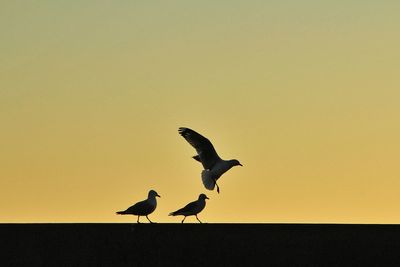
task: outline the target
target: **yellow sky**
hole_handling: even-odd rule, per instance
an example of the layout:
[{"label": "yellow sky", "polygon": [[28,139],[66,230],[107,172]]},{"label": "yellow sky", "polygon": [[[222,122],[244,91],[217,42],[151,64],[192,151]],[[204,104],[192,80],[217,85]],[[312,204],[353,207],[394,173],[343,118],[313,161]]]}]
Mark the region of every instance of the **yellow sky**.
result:
[{"label": "yellow sky", "polygon": [[[345,2],[293,1],[205,1],[194,3],[190,1],[75,1],[12,1],[0,4],[0,148],[0,222],[131,222],[137,218],[117,216],[113,213],[145,198],[149,189],[155,189],[161,196],[157,210],[149,217],[158,222],[181,221],[166,215],[206,192],[211,199],[199,217],[205,222],[313,222],[400,223],[399,117],[400,113],[400,36],[398,31],[400,3],[393,1],[349,1]],[[219,179],[221,194],[203,188],[200,177],[201,166],[191,158],[196,152],[177,132],[179,126],[190,127],[209,138],[223,159],[237,158],[244,164],[243,168],[235,167]]]}]

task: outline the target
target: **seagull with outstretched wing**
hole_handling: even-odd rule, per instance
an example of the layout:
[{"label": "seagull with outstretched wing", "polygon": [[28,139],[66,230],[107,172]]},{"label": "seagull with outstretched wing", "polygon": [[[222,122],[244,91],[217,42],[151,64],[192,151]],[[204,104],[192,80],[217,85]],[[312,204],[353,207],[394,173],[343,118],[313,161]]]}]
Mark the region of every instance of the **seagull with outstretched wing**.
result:
[{"label": "seagull with outstretched wing", "polygon": [[197,155],[193,156],[194,159],[202,163],[204,169],[201,174],[202,181],[206,189],[212,190],[216,187],[219,194],[219,187],[217,184],[217,180],[226,172],[234,166],[243,166],[239,161],[235,159],[229,160],[224,160],[219,157],[211,142],[206,138],[200,134],[189,128],[181,127],[178,131],[180,135],[184,137],[186,141],[194,147],[197,152]]}]

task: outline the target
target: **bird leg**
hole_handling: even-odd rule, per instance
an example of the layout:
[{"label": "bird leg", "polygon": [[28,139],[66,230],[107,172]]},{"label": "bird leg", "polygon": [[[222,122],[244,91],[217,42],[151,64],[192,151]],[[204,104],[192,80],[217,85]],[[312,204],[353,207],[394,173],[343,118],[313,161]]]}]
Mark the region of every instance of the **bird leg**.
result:
[{"label": "bird leg", "polygon": [[146,217],[150,223],[153,223],[148,217],[146,214]]},{"label": "bird leg", "polygon": [[217,192],[220,193],[219,187],[215,179],[214,181],[215,185],[217,188]]},{"label": "bird leg", "polygon": [[140,217],[138,214],[137,223],[140,223],[139,219]]},{"label": "bird leg", "polygon": [[184,221],[186,218],[186,216],[184,216],[183,221],[182,219],[181,223],[184,223]]},{"label": "bird leg", "polygon": [[195,215],[196,219],[201,223],[203,223],[198,219],[197,215]]}]

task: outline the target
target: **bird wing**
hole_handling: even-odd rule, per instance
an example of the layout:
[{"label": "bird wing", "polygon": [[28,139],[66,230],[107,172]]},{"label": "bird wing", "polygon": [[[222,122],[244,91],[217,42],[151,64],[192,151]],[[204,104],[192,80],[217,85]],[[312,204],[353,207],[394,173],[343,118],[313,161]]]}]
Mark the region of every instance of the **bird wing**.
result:
[{"label": "bird wing", "polygon": [[217,153],[212,144],[208,139],[191,129],[183,127],[181,127],[178,131],[180,135],[184,137],[187,142],[195,148],[198,154],[198,157],[203,165],[204,169],[211,169],[220,158]]},{"label": "bird wing", "polygon": [[174,215],[184,215],[195,214],[198,207],[198,205],[197,201],[192,201],[194,202],[191,202],[184,207],[172,213]]},{"label": "bird wing", "polygon": [[126,213],[137,215],[147,215],[154,211],[154,206],[150,204],[147,200],[145,200],[137,203],[130,207],[126,210]]}]

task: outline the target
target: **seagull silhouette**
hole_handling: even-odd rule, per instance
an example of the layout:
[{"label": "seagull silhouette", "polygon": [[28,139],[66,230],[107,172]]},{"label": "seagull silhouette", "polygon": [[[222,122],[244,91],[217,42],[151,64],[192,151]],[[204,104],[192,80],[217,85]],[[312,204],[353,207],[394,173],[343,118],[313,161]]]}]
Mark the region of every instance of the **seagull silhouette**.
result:
[{"label": "seagull silhouette", "polygon": [[182,215],[185,216],[181,222],[182,224],[188,215],[189,216],[195,215],[196,219],[201,223],[203,223],[198,219],[197,214],[200,213],[205,207],[206,203],[205,199],[210,199],[204,194],[200,194],[198,198],[198,200],[191,202],[184,207],[176,211],[169,214],[169,216],[173,216]]},{"label": "seagull silhouette", "polygon": [[194,147],[197,152],[197,155],[193,156],[194,159],[202,163],[204,169],[201,174],[202,181],[206,189],[213,190],[216,185],[217,188],[217,192],[220,193],[219,187],[217,181],[222,175],[234,166],[243,166],[239,161],[235,159],[229,160],[224,160],[219,157],[211,142],[206,138],[200,134],[191,129],[183,127],[180,127],[178,130],[179,134],[184,137],[187,142]]},{"label": "seagull silhouette", "polygon": [[145,200],[138,202],[124,211],[120,211],[116,212],[116,214],[121,215],[134,215],[138,216],[137,220],[137,224],[141,222],[139,220],[140,216],[145,216],[148,220],[150,223],[154,223],[148,218],[148,215],[152,213],[156,208],[157,204],[156,197],[160,197],[156,191],[152,190],[150,190],[148,194],[148,198]]}]

